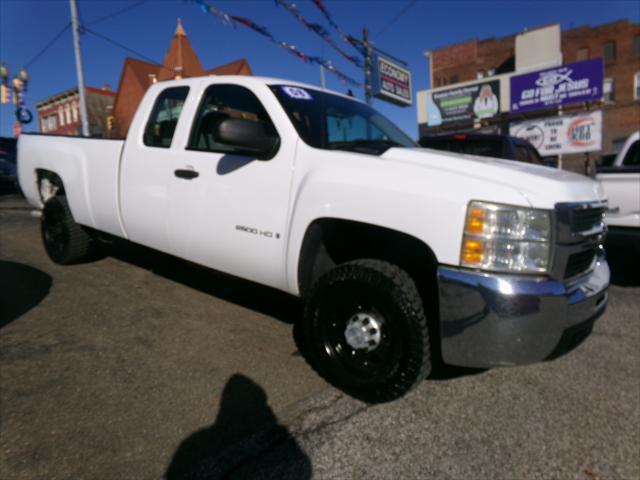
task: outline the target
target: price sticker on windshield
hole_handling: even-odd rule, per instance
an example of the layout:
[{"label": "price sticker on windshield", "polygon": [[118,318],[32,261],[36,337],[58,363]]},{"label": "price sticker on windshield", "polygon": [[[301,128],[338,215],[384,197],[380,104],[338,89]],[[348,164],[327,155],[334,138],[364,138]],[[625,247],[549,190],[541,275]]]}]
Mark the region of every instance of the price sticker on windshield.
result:
[{"label": "price sticker on windshield", "polygon": [[313,97],[304,89],[299,87],[287,86],[282,86],[281,88],[284,93],[288,96],[293,99],[300,100],[313,100]]}]

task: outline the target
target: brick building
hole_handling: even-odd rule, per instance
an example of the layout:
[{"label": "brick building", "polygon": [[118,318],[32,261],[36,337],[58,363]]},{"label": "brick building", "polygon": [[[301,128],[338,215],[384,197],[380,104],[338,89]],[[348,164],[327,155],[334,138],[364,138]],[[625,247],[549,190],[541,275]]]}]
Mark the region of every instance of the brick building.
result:
[{"label": "brick building", "polygon": [[[39,127],[41,133],[69,135],[80,135],[81,129],[79,106],[79,92],[77,86],[47,98],[37,103],[36,108],[38,113]],[[89,128],[91,136],[103,136],[107,129],[106,119],[116,97],[116,93],[110,90],[109,86],[105,85],[102,89],[86,86],[85,92],[88,114]]]},{"label": "brick building", "polygon": [[204,69],[189,40],[179,18],[178,24],[166,54],[162,65],[155,64],[131,58],[126,59],[122,72],[112,114],[113,118],[111,131],[108,133],[113,137],[125,137],[137,108],[149,86],[159,81],[205,75],[253,75],[247,60],[242,59],[211,69]]},{"label": "brick building", "polygon": [[[595,152],[590,158],[617,153],[628,135],[640,127],[640,24],[624,20],[597,26],[585,26],[559,32],[558,58],[547,59],[547,65],[541,64],[539,69],[591,59],[603,58],[604,68],[603,101],[596,104],[580,104],[567,106],[562,113],[569,114],[587,110],[603,109],[602,152]],[[417,112],[421,136],[450,131],[462,131],[479,128],[509,131],[507,122],[557,114],[556,109],[515,115],[509,111],[508,80],[512,75],[535,70],[535,58],[524,65],[519,57],[531,56],[535,57],[539,44],[533,42],[518,49],[516,43],[525,34],[520,34],[497,38],[472,40],[426,52],[431,58],[432,89],[426,92],[445,90],[459,84],[467,84],[483,79],[502,79],[501,114],[492,119],[474,123],[454,123],[430,127],[425,113]],[[585,154],[571,156],[565,159],[576,164],[572,169],[579,170],[577,163],[584,161]],[[559,28],[556,24],[531,30],[525,33],[534,33],[539,30]]]},{"label": "brick building", "polygon": [[632,23],[626,20],[616,22],[596,27],[579,27],[562,33],[562,52],[565,63],[573,62],[593,58],[602,57],[605,65],[604,101],[603,154],[617,153],[630,133],[640,128],[640,24]]},{"label": "brick building", "polygon": [[[127,57],[122,70],[117,92],[113,92],[106,86],[101,89],[86,86],[86,94],[90,136],[125,137],[137,108],[149,86],[159,81],[196,76],[211,75],[252,75],[251,67],[244,58],[210,69],[204,69],[184,31],[180,18],[178,24],[166,54],[162,65],[147,62]],[[74,135],[81,135],[78,88],[76,87],[47,98],[36,104],[39,118],[39,126],[42,133]]]}]

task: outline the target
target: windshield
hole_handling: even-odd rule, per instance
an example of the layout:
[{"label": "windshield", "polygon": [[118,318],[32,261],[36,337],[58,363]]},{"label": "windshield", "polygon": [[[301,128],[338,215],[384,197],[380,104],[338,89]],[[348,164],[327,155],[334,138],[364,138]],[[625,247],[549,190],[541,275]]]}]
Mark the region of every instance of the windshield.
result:
[{"label": "windshield", "polygon": [[284,108],[301,138],[310,146],[321,149],[358,151],[364,153],[380,154],[392,147],[416,147],[417,145],[403,132],[390,121],[367,105],[360,102],[322,91],[285,85],[271,85],[271,89]]}]

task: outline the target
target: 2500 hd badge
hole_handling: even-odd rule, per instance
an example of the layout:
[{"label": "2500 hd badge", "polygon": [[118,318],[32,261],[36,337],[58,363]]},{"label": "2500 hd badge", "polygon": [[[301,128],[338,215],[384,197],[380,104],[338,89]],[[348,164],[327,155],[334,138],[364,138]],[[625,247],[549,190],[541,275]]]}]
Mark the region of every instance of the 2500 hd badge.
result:
[{"label": "2500 hd badge", "polygon": [[262,236],[269,238],[273,238],[280,239],[280,233],[274,233],[270,231],[266,230],[262,230],[252,227],[245,226],[241,225],[236,225],[236,230],[241,231],[252,234]]}]

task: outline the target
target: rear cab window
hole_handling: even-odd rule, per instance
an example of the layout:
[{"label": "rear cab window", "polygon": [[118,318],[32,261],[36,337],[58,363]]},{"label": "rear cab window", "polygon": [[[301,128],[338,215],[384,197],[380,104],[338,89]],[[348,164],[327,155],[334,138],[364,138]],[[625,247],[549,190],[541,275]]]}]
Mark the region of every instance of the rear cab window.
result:
[{"label": "rear cab window", "polygon": [[498,158],[504,158],[504,154],[503,141],[494,139],[469,139],[459,141],[461,146],[459,152],[475,155]]},{"label": "rear cab window", "polygon": [[179,118],[181,113],[189,91],[189,87],[174,87],[163,90],[157,97],[153,108],[143,134],[143,141],[146,146],[161,148],[169,148],[171,144]]}]

